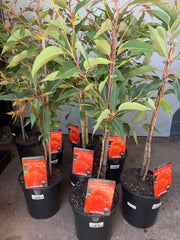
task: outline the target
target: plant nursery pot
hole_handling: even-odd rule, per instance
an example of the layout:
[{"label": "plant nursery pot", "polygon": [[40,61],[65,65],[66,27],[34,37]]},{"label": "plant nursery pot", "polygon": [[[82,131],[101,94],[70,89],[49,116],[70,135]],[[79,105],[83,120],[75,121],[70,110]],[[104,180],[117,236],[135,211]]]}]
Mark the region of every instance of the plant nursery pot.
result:
[{"label": "plant nursery pot", "polygon": [[117,181],[116,182],[117,185],[120,181],[120,175],[123,170],[124,165],[127,154],[127,150],[126,149],[126,153],[119,158],[115,158],[113,159],[109,158],[108,157],[107,162],[106,179]]},{"label": "plant nursery pot", "polygon": [[25,198],[29,214],[34,218],[39,219],[44,219],[49,218],[57,213],[60,207],[60,194],[61,184],[63,177],[63,170],[60,166],[56,166],[60,169],[61,173],[61,176],[58,181],[47,187],[42,188],[30,189],[26,189],[24,184],[21,179],[23,175],[22,171],[18,178],[19,182],[20,186],[21,186],[24,193]]},{"label": "plant nursery pot", "polygon": [[160,207],[162,203],[162,198],[141,195],[134,192],[129,189],[124,183],[122,176],[121,175],[120,179],[122,186],[122,212],[124,217],[127,221],[130,224],[135,227],[140,228],[146,228],[150,227],[155,223],[158,213]]},{"label": "plant nursery pot", "polygon": [[[94,214],[88,214],[81,211],[74,206],[71,200],[71,194],[72,190],[71,189],[69,196],[69,201],[71,206],[73,210],[74,218],[75,221],[76,235],[79,240],[110,240],[112,235],[112,231],[113,221],[114,216],[120,201],[119,195],[116,189],[116,192],[118,196],[118,201],[116,205],[111,211],[110,215],[109,216]],[[76,186],[73,188],[76,188],[77,184]]]},{"label": "plant nursery pot", "polygon": [[[98,144],[100,139],[99,136],[95,135],[93,135],[93,142],[92,139],[92,134],[89,133],[89,139],[90,143],[86,145],[86,149],[89,149],[93,150],[96,145],[97,144]],[[72,151],[74,147],[81,148],[82,148],[82,144],[81,143],[77,144],[76,143],[72,143]],[[80,139],[82,139],[82,136],[81,138],[82,135],[80,135]]]},{"label": "plant nursery pot", "polygon": [[[17,147],[20,158],[21,160],[24,157],[34,156],[36,155],[33,150],[33,148],[34,148],[40,144],[40,141],[39,140],[33,140],[32,142],[28,142],[22,143],[24,142],[18,142],[15,137],[15,142],[14,142]],[[37,137],[37,139],[40,134],[39,132],[35,132],[33,131],[28,133],[31,135]]]},{"label": "plant nursery pot", "polygon": [[[77,175],[72,172],[72,166],[70,162],[68,165],[68,170],[70,177],[71,181],[71,185],[74,186],[79,183],[82,182],[88,181],[89,176]],[[90,177],[92,178],[97,178],[97,175],[93,175],[93,176]]]}]

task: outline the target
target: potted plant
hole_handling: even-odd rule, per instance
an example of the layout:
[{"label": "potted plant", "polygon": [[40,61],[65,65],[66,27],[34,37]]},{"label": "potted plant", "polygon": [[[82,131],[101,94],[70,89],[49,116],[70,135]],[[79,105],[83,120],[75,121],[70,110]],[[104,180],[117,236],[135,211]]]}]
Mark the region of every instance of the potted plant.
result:
[{"label": "potted plant", "polygon": [[[158,197],[154,194],[153,173],[149,169],[151,158],[151,146],[153,134],[155,129],[155,125],[159,110],[161,107],[168,115],[172,110],[169,102],[165,100],[166,94],[174,93],[180,101],[180,91],[179,68],[174,67],[173,63],[179,59],[179,55],[178,51],[179,45],[179,32],[178,28],[180,20],[178,3],[174,0],[174,6],[171,8],[168,4],[158,5],[159,9],[157,10],[148,10],[149,14],[157,18],[161,22],[157,23],[149,23],[149,31],[152,44],[164,64],[164,71],[160,70],[162,76],[153,75],[151,76],[154,84],[159,84],[155,97],[154,96],[155,103],[151,118],[151,122],[148,126],[148,133],[145,146],[144,155],[141,168],[132,169],[128,169],[122,173],[121,178],[123,193],[123,214],[126,220],[135,227],[144,228],[152,226],[155,222],[160,205],[161,206],[164,194]],[[166,88],[167,84],[171,84],[169,88]]]},{"label": "potted plant", "polygon": [[[44,152],[36,155],[44,155],[49,183],[48,187],[28,189],[25,187],[24,180],[22,173],[19,176],[19,182],[24,192],[29,212],[32,217],[37,218],[47,218],[52,216],[59,210],[60,204],[60,191],[63,174],[63,169],[59,166],[52,166],[51,161],[51,156],[50,133],[51,129],[56,126],[59,126],[58,121],[55,121],[56,116],[56,112],[59,107],[59,101],[55,101],[57,98],[63,91],[62,89],[57,89],[62,82],[60,81],[54,85],[43,82],[44,76],[49,70],[55,68],[54,62],[49,66],[43,66],[35,77],[33,79],[31,75],[31,70],[33,63],[41,48],[45,48],[45,44],[44,40],[37,39],[38,32],[40,34],[44,26],[40,16],[41,9],[39,0],[33,8],[29,7],[25,10],[33,13],[37,11],[37,21],[36,18],[28,20],[22,15],[16,15],[16,14],[11,7],[6,4],[2,6],[8,11],[12,12],[17,25],[12,30],[8,28],[10,35],[3,47],[2,54],[12,49],[15,56],[9,60],[8,68],[12,68],[16,66],[19,66],[14,75],[15,76],[7,79],[5,72],[1,72],[4,81],[3,83],[12,87],[12,93],[1,96],[5,100],[9,99],[14,100],[19,102],[25,100],[27,105],[28,102],[31,105],[30,120],[32,126],[37,120],[38,122],[41,134]],[[23,112],[24,108],[24,105],[20,105],[19,111]],[[32,27],[33,24],[39,27],[37,29]],[[50,15],[53,12],[49,10]],[[47,147],[47,142],[48,144],[48,150]]]},{"label": "potted plant", "polygon": [[[131,28],[134,22],[137,27],[138,20],[133,14],[133,9],[144,4],[134,1],[134,5],[132,8],[128,1],[121,7],[118,1],[111,1],[114,8],[111,9],[107,2],[103,2],[105,10],[103,14],[96,16],[95,12],[98,8],[99,1],[77,1],[77,5],[69,1],[57,1],[53,0],[52,3],[58,17],[56,22],[51,20],[51,27],[56,24],[56,28],[53,33],[49,34],[54,40],[53,52],[48,47],[42,51],[36,59],[33,66],[32,73],[33,77],[43,64],[54,58],[58,55],[65,54],[69,62],[71,61],[71,66],[62,66],[61,77],[65,84],[70,84],[72,79],[73,74],[77,74],[76,77],[81,79],[81,84],[70,89],[68,94],[71,93],[85,92],[89,99],[87,102],[80,102],[83,106],[83,111],[87,111],[87,114],[96,120],[93,134],[101,125],[104,130],[102,142],[102,148],[100,160],[100,167],[98,173],[98,178],[105,178],[109,137],[110,130],[123,139],[125,134],[128,135],[131,129],[127,121],[120,120],[126,113],[135,110],[144,112],[151,109],[145,105],[148,103],[151,105],[152,101],[145,98],[149,89],[154,90],[154,84],[142,83],[138,86],[130,80],[133,77],[142,75],[157,68],[145,64],[135,63],[132,59],[136,56],[138,60],[145,53],[154,52],[155,48],[144,42],[143,31],[149,31],[141,26],[138,40],[127,37],[131,35]],[[70,192],[70,202],[75,214],[76,228],[78,239],[110,239],[111,235],[111,220],[119,202],[117,194],[116,205],[112,211],[110,217],[83,213],[74,206],[73,197],[73,193],[77,192],[77,188],[81,188],[81,183]],[[80,36],[82,41],[89,39],[89,46],[92,42],[96,48],[84,48],[80,41],[74,38]],[[61,76],[57,72],[46,77],[46,80],[53,81]],[[88,19],[91,23],[90,27],[94,25],[94,30],[88,31],[88,25],[83,22]],[[91,222],[100,223],[99,227],[95,229],[91,228],[89,224]],[[84,18],[77,12],[83,7],[87,14]],[[80,189],[80,195],[74,199],[82,200],[84,194]],[[92,50],[97,54],[94,58],[89,56]],[[139,11],[139,15],[145,9],[149,8],[151,3]],[[142,90],[145,97],[138,98]],[[85,31],[80,31],[82,24]],[[82,222],[86,222],[85,223],[82,231]],[[60,36],[57,39],[57,31]],[[99,74],[99,78],[93,78]],[[133,133],[136,140],[136,136],[134,132]],[[101,71],[97,67],[101,67]]]}]

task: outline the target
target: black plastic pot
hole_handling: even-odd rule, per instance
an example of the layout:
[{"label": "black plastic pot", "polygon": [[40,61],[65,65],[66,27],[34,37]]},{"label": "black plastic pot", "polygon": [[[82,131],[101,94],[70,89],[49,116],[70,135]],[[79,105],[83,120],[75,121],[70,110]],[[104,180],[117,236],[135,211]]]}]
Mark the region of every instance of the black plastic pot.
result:
[{"label": "black plastic pot", "polygon": [[[67,168],[68,168],[68,170],[70,177],[71,181],[71,185],[74,186],[79,183],[82,182],[88,181],[89,176],[77,175],[72,172],[72,165],[70,161]],[[90,177],[92,178],[97,178],[97,175],[93,175],[93,176]]]},{"label": "black plastic pot", "polygon": [[29,213],[33,218],[40,219],[44,219],[49,218],[57,213],[60,207],[60,194],[61,184],[63,177],[63,169],[59,166],[57,166],[59,167],[62,174],[61,178],[55,183],[51,185],[46,188],[26,189],[24,183],[22,182],[22,178],[23,174],[22,171],[18,178],[20,186],[22,187],[26,201],[27,206]]},{"label": "black plastic pot", "polygon": [[69,201],[72,208],[73,209],[75,224],[77,238],[80,240],[110,240],[112,235],[112,228],[114,215],[116,211],[119,204],[120,199],[117,190],[116,191],[118,195],[118,200],[117,204],[113,210],[111,211],[110,216],[101,215],[95,214],[88,214],[83,212],[79,210],[72,204],[71,197],[71,189],[69,196]]},{"label": "black plastic pot", "polygon": [[110,159],[110,158],[107,159],[107,163],[106,178],[107,179],[116,181],[116,183],[117,185],[120,181],[120,175],[123,170],[124,165],[127,154],[127,150],[126,149],[126,153],[119,158]]},{"label": "black plastic pot", "polygon": [[130,224],[135,227],[140,228],[146,228],[150,227],[155,223],[158,213],[160,207],[162,203],[162,198],[151,197],[149,196],[145,196],[135,193],[129,189],[127,187],[124,183],[121,175],[122,193],[122,204],[123,204],[122,208],[122,212],[124,217],[127,221]]},{"label": "black plastic pot", "polygon": [[[88,144],[86,145],[86,149],[90,149],[93,150],[96,145],[97,144],[98,144],[100,139],[99,136],[95,135],[93,135],[94,143],[92,144]],[[73,147],[82,148],[82,144],[78,143],[80,144],[72,143],[71,142],[72,146],[72,150],[75,148]],[[92,138],[92,134],[89,134],[89,139]],[[80,134],[80,140],[82,138]]]},{"label": "black plastic pot", "polygon": [[[20,143],[16,141],[16,137],[14,143],[16,144],[20,158],[21,160],[24,157],[26,157],[38,155],[34,153],[33,149],[34,147],[39,145],[40,144],[42,143],[38,140],[30,143]],[[31,133],[29,134],[37,135],[37,136],[41,134],[39,132],[35,132],[33,131],[28,133]]]}]

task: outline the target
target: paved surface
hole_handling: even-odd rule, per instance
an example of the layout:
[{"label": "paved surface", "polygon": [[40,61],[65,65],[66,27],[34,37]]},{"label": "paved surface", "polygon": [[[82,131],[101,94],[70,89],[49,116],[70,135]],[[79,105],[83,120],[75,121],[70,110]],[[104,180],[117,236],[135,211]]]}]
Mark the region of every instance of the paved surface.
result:
[{"label": "paved surface", "polygon": [[[70,179],[66,170],[67,164],[71,157],[71,145],[67,140],[67,136],[63,136],[63,140],[65,147],[63,155],[63,165],[65,173],[61,191],[61,206],[59,212],[54,216],[45,220],[37,220],[32,218],[28,213],[23,193],[18,183],[17,179],[18,175],[21,171],[21,166],[16,147],[13,143],[0,145],[0,150],[11,150],[11,161],[0,177],[0,240],[76,240],[73,214],[68,201],[68,193],[71,188]],[[173,186],[164,200],[159,212],[155,225],[147,229],[138,229],[128,224],[123,217],[121,211],[121,204],[115,216],[114,223],[112,240],[176,240],[180,239],[180,184],[180,138],[161,138],[157,137],[153,139],[152,158],[151,169],[167,162],[171,161],[173,174],[172,180]],[[138,137],[139,143],[138,148],[131,137],[127,142],[128,155],[126,159],[125,168],[140,166],[141,161],[143,154],[145,139],[144,137]],[[119,183],[118,189],[121,193],[121,188]]]}]

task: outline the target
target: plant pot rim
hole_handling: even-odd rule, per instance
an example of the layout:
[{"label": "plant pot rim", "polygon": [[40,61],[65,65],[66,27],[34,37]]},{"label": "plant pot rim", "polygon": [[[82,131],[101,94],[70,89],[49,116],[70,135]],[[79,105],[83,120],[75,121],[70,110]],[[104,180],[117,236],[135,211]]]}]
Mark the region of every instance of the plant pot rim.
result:
[{"label": "plant pot rim", "polygon": [[[165,197],[159,196],[160,197],[152,196],[148,196],[140,194],[137,193],[131,190],[127,187],[123,181],[122,176],[122,174],[121,174],[120,178],[120,182],[122,185],[126,190],[127,191],[136,196],[139,197],[146,199],[150,199],[152,200],[155,199],[153,200],[158,199],[160,200],[164,198]],[[129,168],[125,169],[122,173],[126,173],[125,172],[131,169],[132,170],[139,169],[141,168]],[[152,173],[152,170],[149,170],[147,171]]]},{"label": "plant pot rim", "polygon": [[[83,181],[85,182],[80,182],[76,184],[76,185],[72,187],[69,193],[69,202],[72,208],[77,212],[84,216],[91,217],[100,217],[98,218],[106,217],[110,217],[102,214],[92,214],[83,212],[77,208],[72,204],[71,198],[71,194],[74,188],[80,184],[87,182],[88,181]],[[118,205],[119,207],[120,202],[120,198],[119,194],[117,190],[117,187],[115,187],[115,191],[116,191],[118,197],[118,201],[116,205],[113,210],[110,211],[110,215],[111,215],[116,212]]]},{"label": "plant pot rim", "polygon": [[35,191],[33,190],[44,190],[53,188],[57,183],[61,182],[64,176],[64,171],[62,167],[58,165],[55,165],[53,166],[59,168],[61,172],[61,176],[57,181],[52,184],[47,186],[48,187],[33,188],[26,188],[24,183],[22,183],[20,177],[23,176],[23,172],[22,170],[18,177],[18,180],[20,185],[23,189]]}]

